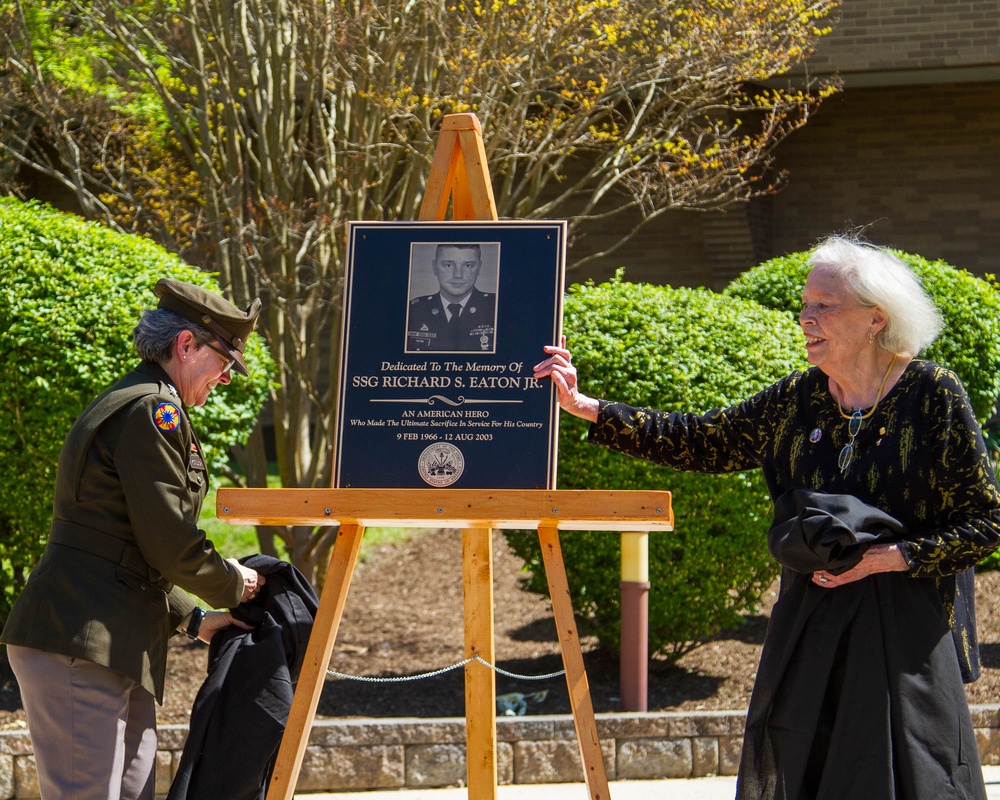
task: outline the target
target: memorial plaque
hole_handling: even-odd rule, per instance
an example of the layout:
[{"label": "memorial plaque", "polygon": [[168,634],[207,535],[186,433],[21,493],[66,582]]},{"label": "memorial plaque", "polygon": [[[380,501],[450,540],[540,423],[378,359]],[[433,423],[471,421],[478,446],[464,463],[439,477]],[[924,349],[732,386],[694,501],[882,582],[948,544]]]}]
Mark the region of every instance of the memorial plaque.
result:
[{"label": "memorial plaque", "polygon": [[555,489],[558,407],[551,381],[535,382],[531,367],[544,357],[542,347],[560,340],[564,284],[566,223],[561,221],[349,223],[333,484],[334,488],[446,488]]}]

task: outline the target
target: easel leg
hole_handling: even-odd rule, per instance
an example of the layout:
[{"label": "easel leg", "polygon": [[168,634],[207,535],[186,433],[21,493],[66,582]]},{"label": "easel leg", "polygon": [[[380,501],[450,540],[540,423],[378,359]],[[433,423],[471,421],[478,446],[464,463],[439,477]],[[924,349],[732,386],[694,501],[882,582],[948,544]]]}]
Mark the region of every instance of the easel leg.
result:
[{"label": "easel leg", "polygon": [[363,535],[363,525],[342,525],[337,537],[296,689],[284,735],[281,742],[267,795],[267,800],[292,800],[302,761],[308,741],[342,615]]},{"label": "easel leg", "polygon": [[[494,672],[476,661],[465,666],[466,746],[468,797],[472,800],[497,800],[496,739],[496,689]],[[494,639],[492,533],[489,527],[478,527],[463,530],[463,586],[465,617],[465,657],[479,656],[490,663],[494,664]]]},{"label": "easel leg", "polygon": [[585,671],[579,637],[575,621],[557,527],[539,525],[538,532],[555,621],[560,641],[570,700],[589,793],[590,800],[609,800],[610,794],[587,677]]}]

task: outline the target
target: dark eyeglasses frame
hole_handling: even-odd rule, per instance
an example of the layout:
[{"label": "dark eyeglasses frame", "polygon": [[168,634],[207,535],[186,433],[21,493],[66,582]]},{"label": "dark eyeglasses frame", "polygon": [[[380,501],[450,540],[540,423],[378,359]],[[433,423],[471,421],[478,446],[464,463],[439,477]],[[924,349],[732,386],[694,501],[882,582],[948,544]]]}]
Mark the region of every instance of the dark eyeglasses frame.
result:
[{"label": "dark eyeglasses frame", "polygon": [[225,364],[222,370],[223,373],[229,371],[235,363],[235,358],[231,356],[229,352],[221,347],[211,342],[204,343],[211,349],[220,355],[222,355],[226,360]]},{"label": "dark eyeglasses frame", "polygon": [[863,419],[862,412],[859,410],[853,413],[849,419],[848,424],[848,431],[850,438],[840,452],[838,459],[838,465],[842,473],[846,472],[853,460],[854,456],[854,443],[862,425]]}]

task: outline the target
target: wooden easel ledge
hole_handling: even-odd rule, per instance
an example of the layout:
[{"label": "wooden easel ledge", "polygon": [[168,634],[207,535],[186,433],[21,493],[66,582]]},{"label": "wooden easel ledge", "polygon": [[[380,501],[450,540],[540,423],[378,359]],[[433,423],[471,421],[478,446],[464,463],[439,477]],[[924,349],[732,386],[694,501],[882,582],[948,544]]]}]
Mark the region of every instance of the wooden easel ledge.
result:
[{"label": "wooden easel ledge", "polygon": [[561,530],[645,531],[674,529],[670,491],[535,490],[449,490],[445,492],[429,492],[423,489],[245,489],[223,488],[217,493],[217,516],[230,523],[262,525],[336,525],[352,523],[367,527],[467,528],[487,526],[496,529],[537,529],[541,524]]}]

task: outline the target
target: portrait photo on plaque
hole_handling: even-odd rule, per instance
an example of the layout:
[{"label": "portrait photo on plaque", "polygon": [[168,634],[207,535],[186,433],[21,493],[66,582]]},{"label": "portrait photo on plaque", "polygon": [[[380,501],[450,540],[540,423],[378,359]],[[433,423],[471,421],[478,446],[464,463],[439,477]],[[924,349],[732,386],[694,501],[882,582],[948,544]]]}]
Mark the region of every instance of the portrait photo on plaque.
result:
[{"label": "portrait photo on plaque", "polygon": [[413,243],[411,249],[409,302],[406,317],[406,353],[422,353],[495,352],[499,242],[455,242]]},{"label": "portrait photo on plaque", "polygon": [[542,346],[561,340],[567,223],[561,221],[349,222],[336,419],[333,487],[338,488],[410,488],[555,489],[559,409],[551,382],[534,380],[532,366],[542,358]]}]

